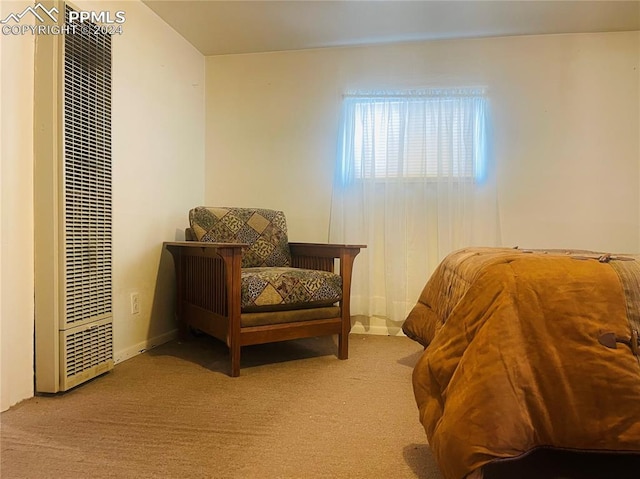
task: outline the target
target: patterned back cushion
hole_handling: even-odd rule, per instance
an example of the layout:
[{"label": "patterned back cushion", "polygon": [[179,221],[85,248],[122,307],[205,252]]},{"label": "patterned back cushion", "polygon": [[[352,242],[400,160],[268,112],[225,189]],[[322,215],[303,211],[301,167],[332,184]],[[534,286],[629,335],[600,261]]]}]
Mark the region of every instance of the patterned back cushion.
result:
[{"label": "patterned back cushion", "polygon": [[228,207],[201,207],[193,208],[189,213],[190,225],[198,241],[209,242],[238,243],[248,243],[248,247],[243,253],[242,268],[273,266],[286,267],[291,266],[291,255],[288,242],[286,220],[283,212],[265,209]]}]

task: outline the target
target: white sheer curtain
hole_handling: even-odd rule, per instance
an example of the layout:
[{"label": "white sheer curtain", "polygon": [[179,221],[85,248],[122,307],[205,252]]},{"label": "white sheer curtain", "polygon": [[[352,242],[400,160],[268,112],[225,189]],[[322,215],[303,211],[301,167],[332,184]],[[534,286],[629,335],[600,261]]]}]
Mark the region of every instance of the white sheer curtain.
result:
[{"label": "white sheer curtain", "polygon": [[383,317],[395,321],[403,321],[415,303],[429,275],[447,253],[466,246],[496,245],[497,233],[495,183],[492,179],[488,138],[488,101],[481,90],[430,90],[415,92],[357,93],[345,95],[334,185],[329,241],[368,245],[356,261],[352,291],[352,314]]}]

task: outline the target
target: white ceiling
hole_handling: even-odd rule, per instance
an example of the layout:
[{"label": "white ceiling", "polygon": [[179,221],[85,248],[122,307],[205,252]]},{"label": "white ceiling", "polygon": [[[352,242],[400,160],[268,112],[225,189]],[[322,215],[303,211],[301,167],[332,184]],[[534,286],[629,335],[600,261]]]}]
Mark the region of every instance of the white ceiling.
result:
[{"label": "white ceiling", "polygon": [[640,30],[640,1],[536,0],[527,1],[399,0],[365,1],[351,0],[330,1],[318,0],[277,1],[271,0],[250,1],[240,0],[221,1],[214,0],[142,0],[204,55],[218,55],[385,43],[405,41],[515,35]]}]

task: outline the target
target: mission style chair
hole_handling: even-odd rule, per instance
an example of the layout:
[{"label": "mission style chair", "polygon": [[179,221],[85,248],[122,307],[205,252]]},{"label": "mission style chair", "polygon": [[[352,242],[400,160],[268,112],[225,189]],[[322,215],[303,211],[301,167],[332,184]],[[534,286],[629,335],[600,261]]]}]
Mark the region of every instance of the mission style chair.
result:
[{"label": "mission style chair", "polygon": [[[350,314],[350,291],[353,262],[363,245],[288,243],[286,220],[283,212],[267,209],[227,207],[196,207],[189,212],[190,227],[185,232],[186,241],[164,243],[174,258],[177,287],[177,313],[180,334],[183,338],[192,329],[201,331],[225,342],[230,349],[232,378],[240,375],[241,346],[325,335],[338,334],[338,359],[348,359],[348,337],[351,329]],[[336,259],[339,260],[339,272],[334,274]]]}]

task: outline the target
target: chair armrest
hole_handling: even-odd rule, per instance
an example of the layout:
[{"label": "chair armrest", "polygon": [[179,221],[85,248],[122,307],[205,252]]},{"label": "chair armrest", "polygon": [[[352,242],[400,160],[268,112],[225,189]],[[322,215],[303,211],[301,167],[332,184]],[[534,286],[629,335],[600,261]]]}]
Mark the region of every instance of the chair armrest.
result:
[{"label": "chair armrest", "polygon": [[220,252],[225,251],[238,251],[241,253],[243,248],[248,245],[244,243],[217,243],[209,242],[187,241],[183,241],[179,242],[164,242],[163,245],[173,254],[184,254],[204,256],[209,256],[220,255]]},{"label": "chair armrest", "polygon": [[327,258],[340,258],[345,254],[349,254],[355,256],[359,253],[360,249],[366,248],[366,245],[351,245],[337,244],[315,243],[290,242],[289,244],[291,252],[293,256],[311,256]]},{"label": "chair armrest", "polygon": [[340,273],[343,277],[347,269],[349,277],[354,258],[358,255],[361,249],[367,247],[364,245],[351,245],[335,244],[313,243],[289,243],[290,250],[292,255],[292,266],[299,268],[312,269],[334,272],[335,267],[334,262],[335,258],[340,260]]},{"label": "chair armrest", "polygon": [[[240,269],[243,249],[247,246],[245,243],[221,243],[207,242],[185,241],[179,242],[164,242],[163,245],[172,255],[177,269],[181,264],[180,258],[185,257],[202,257],[222,259],[229,269]],[[178,269],[175,270],[178,274]]]}]

